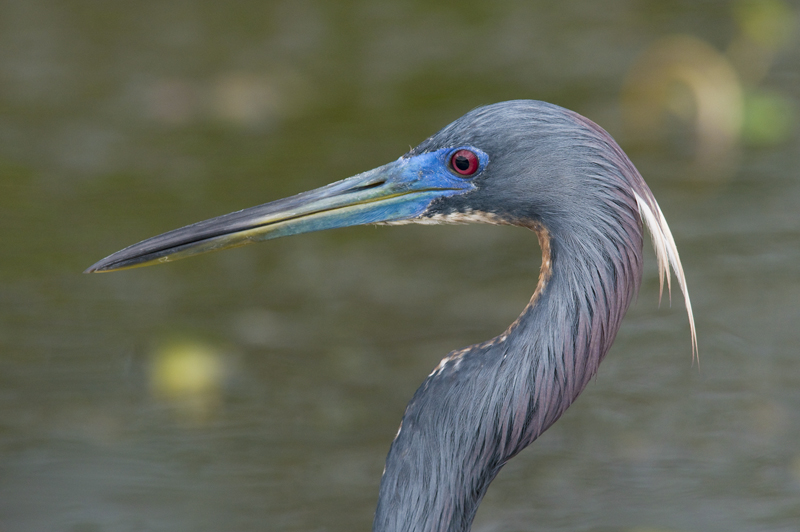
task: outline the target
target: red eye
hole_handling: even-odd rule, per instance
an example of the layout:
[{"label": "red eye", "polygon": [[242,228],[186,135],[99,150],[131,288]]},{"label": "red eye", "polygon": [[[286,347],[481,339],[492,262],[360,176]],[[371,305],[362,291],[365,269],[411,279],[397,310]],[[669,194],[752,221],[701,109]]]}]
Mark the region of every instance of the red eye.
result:
[{"label": "red eye", "polygon": [[473,151],[462,149],[457,151],[451,156],[450,163],[451,168],[458,174],[462,176],[471,176],[478,170],[480,162],[477,156]]}]

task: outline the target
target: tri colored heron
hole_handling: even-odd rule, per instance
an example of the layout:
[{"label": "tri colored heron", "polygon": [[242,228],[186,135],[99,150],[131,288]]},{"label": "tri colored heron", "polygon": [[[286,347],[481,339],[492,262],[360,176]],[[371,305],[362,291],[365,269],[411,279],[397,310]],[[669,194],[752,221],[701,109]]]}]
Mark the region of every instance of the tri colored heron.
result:
[{"label": "tri colored heron", "polygon": [[643,223],[649,227],[657,257],[662,289],[665,276],[669,288],[671,264],[683,293],[691,331],[692,353],[696,355],[696,335],[690,301],[678,252],[666,221],[649,187],[616,142],[600,127],[580,115],[557,106],[537,101],[510,101],[474,109],[392,163],[312,191],[204,221],[137,243],[94,264],[86,272],[111,271],[173,260],[196,254],[294,234],[359,224],[452,223],[473,222],[527,227],[537,233],[543,256],[538,284],[528,306],[506,331],[492,340],[449,353],[437,366],[410,400],[387,458],[373,528],[377,531],[468,531],[482,497],[502,466],[555,422],[587,385],[613,342],[622,319],[642,280]]}]

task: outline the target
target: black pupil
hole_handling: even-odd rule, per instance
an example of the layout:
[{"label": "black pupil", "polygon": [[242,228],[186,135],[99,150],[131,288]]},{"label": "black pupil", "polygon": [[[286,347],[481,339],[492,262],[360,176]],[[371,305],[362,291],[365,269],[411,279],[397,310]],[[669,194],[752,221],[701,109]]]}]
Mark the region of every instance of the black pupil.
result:
[{"label": "black pupil", "polygon": [[454,165],[458,170],[465,171],[469,168],[470,164],[469,160],[464,155],[459,155],[454,158]]}]

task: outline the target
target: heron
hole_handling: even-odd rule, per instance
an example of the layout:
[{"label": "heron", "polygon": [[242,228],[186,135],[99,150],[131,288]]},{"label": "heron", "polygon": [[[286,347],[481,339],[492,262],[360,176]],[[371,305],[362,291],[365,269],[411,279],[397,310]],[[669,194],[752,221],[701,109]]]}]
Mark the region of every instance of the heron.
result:
[{"label": "heron", "polygon": [[577,113],[549,103],[517,99],[476,108],[440,130],[394,162],[311,191],[203,221],[136,243],[92,265],[86,272],[104,272],[154,264],[284,236],[355,225],[446,224],[479,223],[527,227],[537,235],[542,259],[537,285],[528,305],[507,329],[494,339],[448,353],[428,376],[409,401],[385,462],[373,525],[374,532],[469,531],[480,503],[501,468],[559,419],[594,376],[616,336],[623,317],[642,284],[644,225],[648,226],[657,259],[660,283],[659,296],[671,288],[670,267],[682,292],[689,323],[692,357],[697,356],[697,335],[685,276],[673,235],[652,192],[626,154],[604,129]]}]

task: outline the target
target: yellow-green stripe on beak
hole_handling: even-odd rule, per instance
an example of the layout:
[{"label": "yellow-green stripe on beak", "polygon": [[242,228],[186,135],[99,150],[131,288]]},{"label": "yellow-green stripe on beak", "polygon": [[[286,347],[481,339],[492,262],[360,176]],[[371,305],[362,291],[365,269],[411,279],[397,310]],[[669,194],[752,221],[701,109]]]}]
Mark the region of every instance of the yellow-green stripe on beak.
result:
[{"label": "yellow-green stripe on beak", "polygon": [[421,216],[434,199],[466,192],[475,188],[471,182],[457,177],[447,170],[445,158],[449,150],[439,150],[411,157],[403,157],[392,163],[335,183],[290,197],[193,224],[140,242],[111,255],[89,267],[84,273],[113,271],[172,261],[202,253],[245,245],[253,242],[308,232],[341,227],[412,219]]}]

